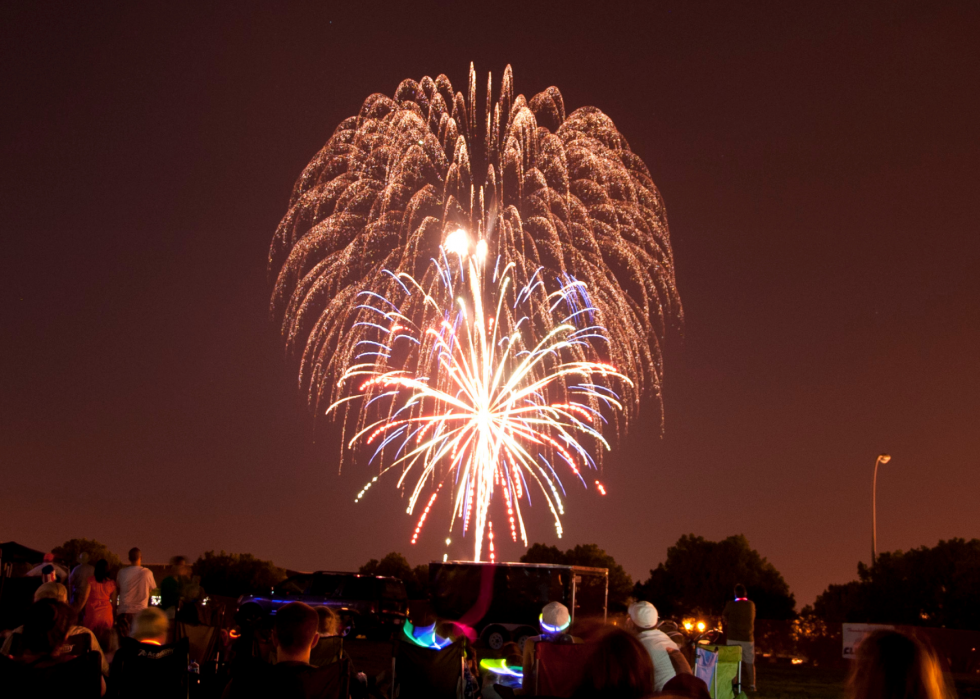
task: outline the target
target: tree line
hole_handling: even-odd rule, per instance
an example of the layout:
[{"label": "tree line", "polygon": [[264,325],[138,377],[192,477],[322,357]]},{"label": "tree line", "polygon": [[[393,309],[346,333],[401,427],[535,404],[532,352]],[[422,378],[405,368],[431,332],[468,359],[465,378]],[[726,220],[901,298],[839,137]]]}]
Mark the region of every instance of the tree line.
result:
[{"label": "tree line", "polygon": [[[935,546],[880,554],[873,565],[858,563],[856,580],[843,584],[830,584],[814,603],[797,612],[795,598],[780,572],[739,534],[715,542],[693,534],[681,536],[645,581],[635,581],[612,556],[595,544],[580,545],[564,550],[538,542],[529,547],[520,562],[600,567],[609,569],[609,611],[623,612],[631,599],[652,601],[664,619],[691,616],[719,616],[737,581],[745,584],[757,608],[759,619],[787,620],[802,617],[833,624],[844,622],[889,623],[980,630],[980,606],[975,603],[980,590],[980,539],[943,539]],[[208,551],[193,563],[192,570],[208,593],[233,597],[267,590],[286,578],[286,570],[251,555]],[[411,566],[402,553],[392,552],[380,559],[371,559],[358,569],[361,574],[393,576],[402,580],[411,599],[424,598],[428,587],[428,565]],[[95,540],[73,539],[52,551],[64,561],[74,562],[81,551],[88,552],[92,561],[105,557],[113,571],[121,566],[120,558]]]}]

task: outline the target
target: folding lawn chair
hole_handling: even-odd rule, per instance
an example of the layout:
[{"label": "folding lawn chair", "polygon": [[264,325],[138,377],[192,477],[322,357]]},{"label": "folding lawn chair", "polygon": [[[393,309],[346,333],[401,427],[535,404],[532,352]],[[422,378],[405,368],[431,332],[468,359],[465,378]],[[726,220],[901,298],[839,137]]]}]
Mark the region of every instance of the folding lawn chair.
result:
[{"label": "folding lawn chair", "polygon": [[461,645],[454,643],[440,650],[426,648],[407,642],[399,641],[395,657],[393,661],[394,670],[392,678],[392,699],[395,697],[395,688],[398,687],[398,699],[462,699],[464,688],[464,667],[465,657]]},{"label": "folding lawn chair", "polygon": [[741,654],[742,650],[740,646],[698,645],[696,653],[695,675],[704,681],[707,685],[712,699],[733,699],[746,696],[741,690]]},{"label": "folding lawn chair", "polygon": [[563,644],[547,642],[539,642],[534,645],[535,658],[534,663],[533,694],[537,696],[571,697],[582,681],[587,663],[595,649],[594,644]]}]

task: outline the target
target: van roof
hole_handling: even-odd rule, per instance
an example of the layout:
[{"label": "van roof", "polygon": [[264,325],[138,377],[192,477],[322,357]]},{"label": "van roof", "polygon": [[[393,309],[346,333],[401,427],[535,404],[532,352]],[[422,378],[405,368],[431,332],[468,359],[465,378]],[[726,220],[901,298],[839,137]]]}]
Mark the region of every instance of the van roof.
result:
[{"label": "van roof", "polygon": [[331,571],[319,570],[311,574],[320,575],[333,575],[371,579],[402,582],[399,578],[392,576],[382,576],[358,573],[338,571]]},{"label": "van roof", "polygon": [[559,569],[570,570],[576,573],[580,573],[588,575],[600,575],[608,577],[608,568],[591,567],[562,564],[529,563],[513,562],[484,562],[462,561],[434,561],[429,565],[454,565],[477,566],[514,567],[548,569]]}]

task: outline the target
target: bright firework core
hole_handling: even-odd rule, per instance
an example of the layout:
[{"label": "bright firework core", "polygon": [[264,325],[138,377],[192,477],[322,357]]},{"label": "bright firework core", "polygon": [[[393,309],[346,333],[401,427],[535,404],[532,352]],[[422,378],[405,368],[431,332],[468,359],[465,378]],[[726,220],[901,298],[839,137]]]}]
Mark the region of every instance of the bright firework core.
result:
[{"label": "bright firework core", "polygon": [[413,544],[439,497],[451,503],[450,526],[474,538],[474,558],[480,559],[495,516],[505,516],[511,538],[528,543],[521,509],[535,491],[551,511],[559,537],[567,475],[586,486],[585,471],[599,468],[607,420],[620,431],[647,389],[660,401],[662,376],[662,341],[668,324],[681,318],[665,210],[647,169],[606,115],[590,106],[566,115],[562,96],[554,86],[528,100],[514,93],[512,72],[508,66],[495,104],[488,79],[484,114],[479,109],[473,66],[466,95],[454,92],[446,76],[403,81],[392,98],[372,94],[356,116],[344,120],[300,177],[270,250],[270,269],[279,271],[273,302],[288,350],[300,359],[300,382],[315,413],[340,417],[349,449],[360,448],[378,470],[356,497],[359,502],[379,478],[394,479],[408,498],[408,511],[417,516]]},{"label": "bright firework core", "polygon": [[469,236],[464,229],[460,228],[454,231],[447,236],[444,246],[446,252],[464,257],[468,254],[469,246]]},{"label": "bright firework core", "polygon": [[[603,409],[614,411],[622,408],[616,392],[596,379],[628,386],[630,381],[603,362],[575,360],[578,354],[594,355],[592,342],[606,331],[594,322],[595,313],[584,285],[568,277],[550,294],[539,272],[519,287],[514,283],[515,265],[496,266],[489,280],[481,258],[475,255],[454,265],[444,247],[441,261],[432,261],[441,283],[429,293],[410,275],[399,275],[403,290],[393,298],[362,291],[364,305],[377,311],[372,339],[361,340],[362,350],[340,381],[356,387],[357,393],[334,402],[328,413],[362,397],[365,404],[377,403],[380,417],[355,434],[348,446],[361,442],[374,447],[373,458],[382,464],[383,474],[395,469],[400,487],[413,478],[408,513],[413,513],[426,486],[434,487],[416,526],[414,544],[440,491],[447,485],[454,513],[449,528],[457,525],[474,538],[474,560],[480,560],[486,538],[493,558],[491,506],[495,493],[500,496],[513,540],[527,541],[520,500],[530,501],[528,479],[537,485],[553,515],[559,538],[565,488],[559,472],[567,469],[585,487],[582,471],[597,466],[581,438],[608,449],[600,430]],[[550,299],[552,314],[543,324],[534,322],[530,301],[537,293]],[[400,368],[404,361],[393,361],[405,350],[418,356],[412,373]],[[414,321],[419,303],[433,314],[430,320],[418,326]],[[446,240],[458,246],[460,236]],[[379,366],[378,357],[386,358],[385,366]]]}]

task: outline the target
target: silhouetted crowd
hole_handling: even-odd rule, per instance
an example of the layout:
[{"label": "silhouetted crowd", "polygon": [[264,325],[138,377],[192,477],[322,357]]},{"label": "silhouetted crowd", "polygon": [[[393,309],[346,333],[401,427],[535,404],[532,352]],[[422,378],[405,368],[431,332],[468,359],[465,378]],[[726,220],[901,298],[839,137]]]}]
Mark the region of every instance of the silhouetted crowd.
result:
[{"label": "silhouetted crowd", "polygon": [[[312,699],[413,699],[417,697],[446,697],[450,699],[511,699],[516,696],[558,696],[574,699],[641,699],[654,696],[710,699],[708,685],[692,672],[691,661],[660,627],[657,610],[649,601],[632,603],[625,627],[595,622],[572,625],[569,610],[558,601],[545,605],[539,618],[540,633],[521,645],[506,643],[491,661],[478,662],[472,631],[451,623],[432,624],[432,647],[398,641],[394,646],[392,669],[371,678],[356,671],[344,647],[340,619],[332,609],[293,602],[280,607],[274,615],[241,623],[226,658],[223,682],[208,695],[225,699],[295,698]],[[187,561],[177,556],[171,563],[171,574],[161,583],[159,606],[150,606],[150,592],[158,587],[151,571],[141,565],[140,550],[135,548],[129,552],[129,563],[112,580],[106,560],[90,562],[83,555],[70,573],[48,561],[41,568],[42,581],[23,625],[7,633],[0,651],[0,690],[5,696],[140,697],[204,697],[204,691],[194,682],[195,664],[189,660],[187,638],[174,640],[172,625],[182,600],[195,595]],[[846,690],[849,699],[945,699],[955,695],[946,682],[936,655],[919,639],[894,631],[877,631],[859,644]],[[741,645],[747,676],[734,692],[755,690],[751,622],[755,614],[741,585],[725,615],[732,645]]]}]

